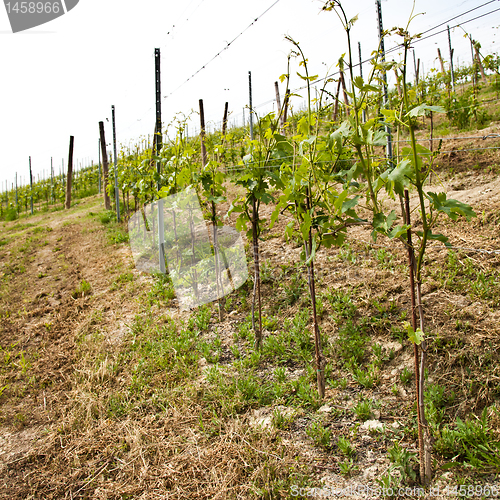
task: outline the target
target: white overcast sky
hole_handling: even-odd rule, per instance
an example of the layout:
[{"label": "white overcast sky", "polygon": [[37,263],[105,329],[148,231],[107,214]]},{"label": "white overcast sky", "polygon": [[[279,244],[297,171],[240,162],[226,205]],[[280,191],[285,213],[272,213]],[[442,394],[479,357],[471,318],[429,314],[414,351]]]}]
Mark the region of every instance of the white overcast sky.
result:
[{"label": "white overcast sky", "polygon": [[[111,105],[116,105],[117,143],[126,144],[153,132],[155,119],[154,53],[156,47],[161,49],[162,95],[162,121],[167,125],[178,111],[187,114],[193,109],[197,112],[199,98],[204,100],[206,120],[211,128],[222,119],[225,101],[229,101],[230,123],[242,123],[244,105],[248,105],[248,70],[252,72],[254,106],[259,115],[273,109],[274,83],[286,70],[287,55],[292,47],[283,37],[287,33],[300,43],[310,63],[310,74],[326,75],[328,67],[333,72],[338,58],[346,49],[345,35],[334,12],[321,12],[323,0],[280,0],[224,52],[187,83],[182,84],[273,4],[276,0],[162,0],[81,0],[74,9],[56,20],[28,31],[12,34],[5,9],[0,6],[0,178],[2,191],[14,181],[15,173],[25,181],[28,177],[28,159],[31,155],[34,174],[49,173],[51,156],[58,174],[63,158],[66,166],[70,134],[75,136],[75,163],[85,165],[98,160],[98,121],[105,121],[107,143],[112,141]],[[442,30],[450,19],[477,7],[483,6],[448,23],[452,26],[500,8],[500,1],[476,0],[416,0],[416,12],[426,12],[413,21],[411,32],[422,32],[441,24],[446,24],[428,34]],[[357,59],[357,41],[361,42],[365,59],[377,47],[378,35],[374,0],[353,0],[344,2],[348,17],[360,16],[351,34]],[[495,52],[500,15],[499,11],[462,25],[481,44],[483,55]],[[449,60],[447,33],[442,33],[415,44],[415,50],[426,71],[438,65],[436,48],[440,48],[445,59]],[[412,0],[382,0],[384,29],[406,24],[413,5]],[[470,46],[464,38],[462,28],[451,31],[456,63],[471,62]],[[396,40],[388,39],[385,50],[395,45]],[[189,131],[194,134],[197,123],[192,122]],[[393,52],[388,58],[400,58],[399,52]],[[292,72],[298,69],[296,62]]]}]

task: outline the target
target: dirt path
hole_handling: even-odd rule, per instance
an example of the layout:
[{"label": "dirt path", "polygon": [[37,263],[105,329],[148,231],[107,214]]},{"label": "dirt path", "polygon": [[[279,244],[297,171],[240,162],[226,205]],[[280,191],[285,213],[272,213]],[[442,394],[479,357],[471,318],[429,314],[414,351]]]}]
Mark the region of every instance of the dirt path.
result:
[{"label": "dirt path", "polygon": [[5,386],[0,418],[0,498],[13,498],[18,478],[6,474],[6,469],[24,456],[49,427],[57,423],[61,410],[67,403],[67,394],[71,388],[69,380],[75,369],[79,338],[88,332],[92,314],[102,314],[101,327],[113,333],[116,328],[117,317],[126,314],[134,304],[115,309],[117,292],[110,289],[116,277],[125,271],[132,272],[130,252],[126,245],[110,245],[106,229],[92,213],[100,210],[98,200],[92,199],[81,203],[66,213],[55,212],[29,218],[27,224],[18,221],[4,224],[2,236],[5,243],[0,250],[0,270],[3,280],[2,289],[0,338],[3,360],[0,387]]}]

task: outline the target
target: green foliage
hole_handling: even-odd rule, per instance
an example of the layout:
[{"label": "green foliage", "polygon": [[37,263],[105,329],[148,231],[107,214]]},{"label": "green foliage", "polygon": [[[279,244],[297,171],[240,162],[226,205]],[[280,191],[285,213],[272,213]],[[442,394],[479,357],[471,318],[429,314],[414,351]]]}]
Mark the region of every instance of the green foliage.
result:
[{"label": "green foliage", "polygon": [[324,427],[322,423],[318,421],[313,421],[310,425],[306,430],[306,434],[313,439],[316,446],[324,448],[329,448],[331,445],[331,430],[325,427]]},{"label": "green foliage", "polygon": [[99,216],[100,222],[104,224],[108,224],[112,221],[116,221],[116,215],[115,211],[107,210],[102,212]]},{"label": "green foliage", "polygon": [[365,421],[369,419],[372,415],[372,404],[369,400],[365,399],[362,399],[362,400],[358,402],[356,406],[354,408],[354,412],[358,419],[362,421]]},{"label": "green foliage", "polygon": [[489,118],[488,113],[482,108],[477,99],[476,94],[473,89],[469,88],[463,94],[459,95],[455,94],[452,98],[446,100],[446,110],[447,116],[452,125],[456,127],[460,130],[467,130],[472,128],[479,127],[487,122]]},{"label": "green foliage", "polygon": [[334,346],[340,363],[346,366],[356,366],[362,363],[366,355],[366,346],[368,339],[363,327],[361,327],[349,320],[339,329],[338,338],[335,342]]},{"label": "green foliage", "polygon": [[398,470],[401,476],[401,481],[405,484],[407,484],[409,480],[416,481],[417,475],[414,469],[414,462],[416,457],[415,453],[409,451],[405,448],[401,447],[399,443],[395,442],[393,446],[388,449],[388,455],[389,459],[394,466],[393,469]]},{"label": "green foliage", "polygon": [[450,424],[443,426],[439,433],[435,446],[436,451],[446,458],[456,462],[467,464],[472,467],[489,467],[498,469],[500,466],[500,443],[493,433],[489,423],[489,413],[497,410],[493,407],[484,409],[480,417],[474,417],[464,420],[457,418],[455,425]]},{"label": "green foliage", "polygon": [[272,419],[272,423],[275,428],[280,429],[286,429],[289,425],[290,424],[293,417],[294,416],[288,415],[288,416],[279,409],[275,409],[274,411],[273,409]]},{"label": "green foliage", "polygon": [[445,266],[440,267],[432,270],[432,274],[440,283],[444,287],[450,290],[462,293],[466,293],[473,299],[480,299],[490,301],[496,306],[499,302],[499,280],[500,276],[498,271],[492,271],[486,272],[475,264],[474,260],[457,252],[450,250],[447,255]]},{"label": "green foliage", "polygon": [[129,234],[119,229],[116,229],[108,234],[108,238],[110,242],[114,244],[127,243],[129,242]]},{"label": "green foliage", "polygon": [[379,380],[379,375],[378,368],[374,364],[370,364],[366,369],[362,368],[356,368],[352,362],[351,367],[353,370],[353,377],[355,381],[365,388],[369,389],[373,387],[378,384]]},{"label": "green foliage", "polygon": [[331,289],[324,294],[330,304],[334,313],[339,317],[344,318],[354,318],[356,311],[356,307],[353,301],[352,295],[352,291],[345,291],[341,289]]},{"label": "green foliage", "polygon": [[342,436],[337,440],[337,445],[341,453],[348,458],[353,458],[355,455],[355,449],[350,440]]},{"label": "green foliage", "polygon": [[87,296],[91,293],[91,286],[86,280],[82,280],[80,284],[72,293],[72,297],[76,299],[77,298]]},{"label": "green foliage", "polygon": [[297,312],[292,319],[285,320],[283,328],[278,330],[276,333],[265,338],[262,348],[262,354],[265,358],[270,359],[279,365],[285,364],[291,361],[295,361],[303,363],[311,361],[314,350],[314,345],[312,341],[308,327],[308,317],[307,310]]},{"label": "green foliage", "polygon": [[147,295],[148,301],[150,305],[156,304],[162,306],[170,302],[175,296],[175,290],[172,282],[168,274],[157,273],[153,275],[153,284],[150,290]]},{"label": "green foliage", "polygon": [[399,377],[401,381],[404,385],[408,385],[411,380],[413,377],[413,372],[406,367],[404,367],[402,371],[400,373]]},{"label": "green foliage", "polygon": [[340,462],[339,461],[339,466],[341,474],[345,476],[350,476],[351,474],[359,469],[359,467],[355,465],[353,459],[346,459]]},{"label": "green foliage", "polygon": [[7,207],[9,208],[5,211],[4,216],[4,220],[9,221],[13,221],[17,219],[18,217],[18,213],[15,207],[11,205],[11,206]]}]

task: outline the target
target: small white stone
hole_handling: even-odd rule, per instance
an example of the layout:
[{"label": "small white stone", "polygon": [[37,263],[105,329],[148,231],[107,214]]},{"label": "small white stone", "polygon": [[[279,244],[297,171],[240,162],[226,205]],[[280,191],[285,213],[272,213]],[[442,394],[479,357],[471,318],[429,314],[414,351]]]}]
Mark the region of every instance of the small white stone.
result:
[{"label": "small white stone", "polygon": [[370,479],[378,476],[378,467],[377,465],[373,465],[373,466],[366,468],[363,473],[363,477],[366,481],[366,479]]},{"label": "small white stone", "polygon": [[369,431],[372,430],[383,430],[385,425],[381,422],[377,420],[366,420],[360,427]]},{"label": "small white stone", "polygon": [[332,407],[330,405],[326,404],[325,404],[316,411],[319,413],[330,413],[332,411]]}]

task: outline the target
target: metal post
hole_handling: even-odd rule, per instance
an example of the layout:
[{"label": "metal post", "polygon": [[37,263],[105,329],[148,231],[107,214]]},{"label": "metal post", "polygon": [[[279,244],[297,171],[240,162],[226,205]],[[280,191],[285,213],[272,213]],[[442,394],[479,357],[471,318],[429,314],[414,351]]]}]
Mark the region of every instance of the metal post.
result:
[{"label": "metal post", "polygon": [[249,111],[250,117],[249,121],[250,125],[250,137],[252,141],[254,137],[253,132],[253,116],[252,95],[252,90],[251,75],[251,71],[248,72],[249,80]]},{"label": "metal post", "polygon": [[453,92],[455,92],[454,67],[453,64],[453,51],[451,43],[451,39],[450,28],[448,25],[447,27],[450,56],[450,63],[451,79]]},{"label": "metal post", "polygon": [[71,192],[72,188],[73,170],[73,160],[74,140],[74,136],[70,136],[69,152],[68,157],[68,169],[66,183],[66,195],[65,208],[68,209],[71,207]]},{"label": "metal post", "polygon": [[112,105],[112,116],[113,138],[114,171],[115,191],[115,200],[117,217],[117,221],[120,222],[119,193],[117,175],[117,157],[116,140],[115,117],[115,107],[116,106]]},{"label": "metal post", "polygon": [[[156,117],[156,123],[155,130],[156,134],[154,142],[156,156],[159,156],[162,148],[162,132],[161,109],[161,91],[160,48],[155,48],[155,81]],[[161,198],[158,202],[158,231],[159,253],[159,267],[161,273],[166,273],[164,245],[165,241],[164,230],[164,211],[163,207],[164,203]],[[158,192],[161,188],[160,176],[161,174],[161,162],[157,161],[156,167],[158,176],[157,187]]]},{"label": "metal post", "polygon": [[[380,42],[381,56],[382,62],[385,62],[385,52],[383,34],[382,14],[381,5],[381,0],[375,0],[376,4],[378,23],[378,27]],[[390,164],[392,164],[392,142],[391,129],[387,124],[385,128],[387,135],[387,146],[386,155]],[[384,107],[387,107],[388,103],[388,98],[387,77],[386,70],[383,74],[384,86]]]},{"label": "metal post", "polygon": [[[160,59],[160,49],[155,47],[155,80],[156,102],[156,134],[154,142],[154,146],[156,144],[155,153],[158,157],[161,151],[162,145],[162,132],[161,109],[161,82]],[[157,189],[160,190],[161,186],[159,177],[161,173],[161,162],[157,160],[157,175],[158,173]]]},{"label": "metal post", "polygon": [[15,200],[16,208],[18,208],[18,186],[17,175],[17,171],[15,174],[15,183],[16,189]]}]

